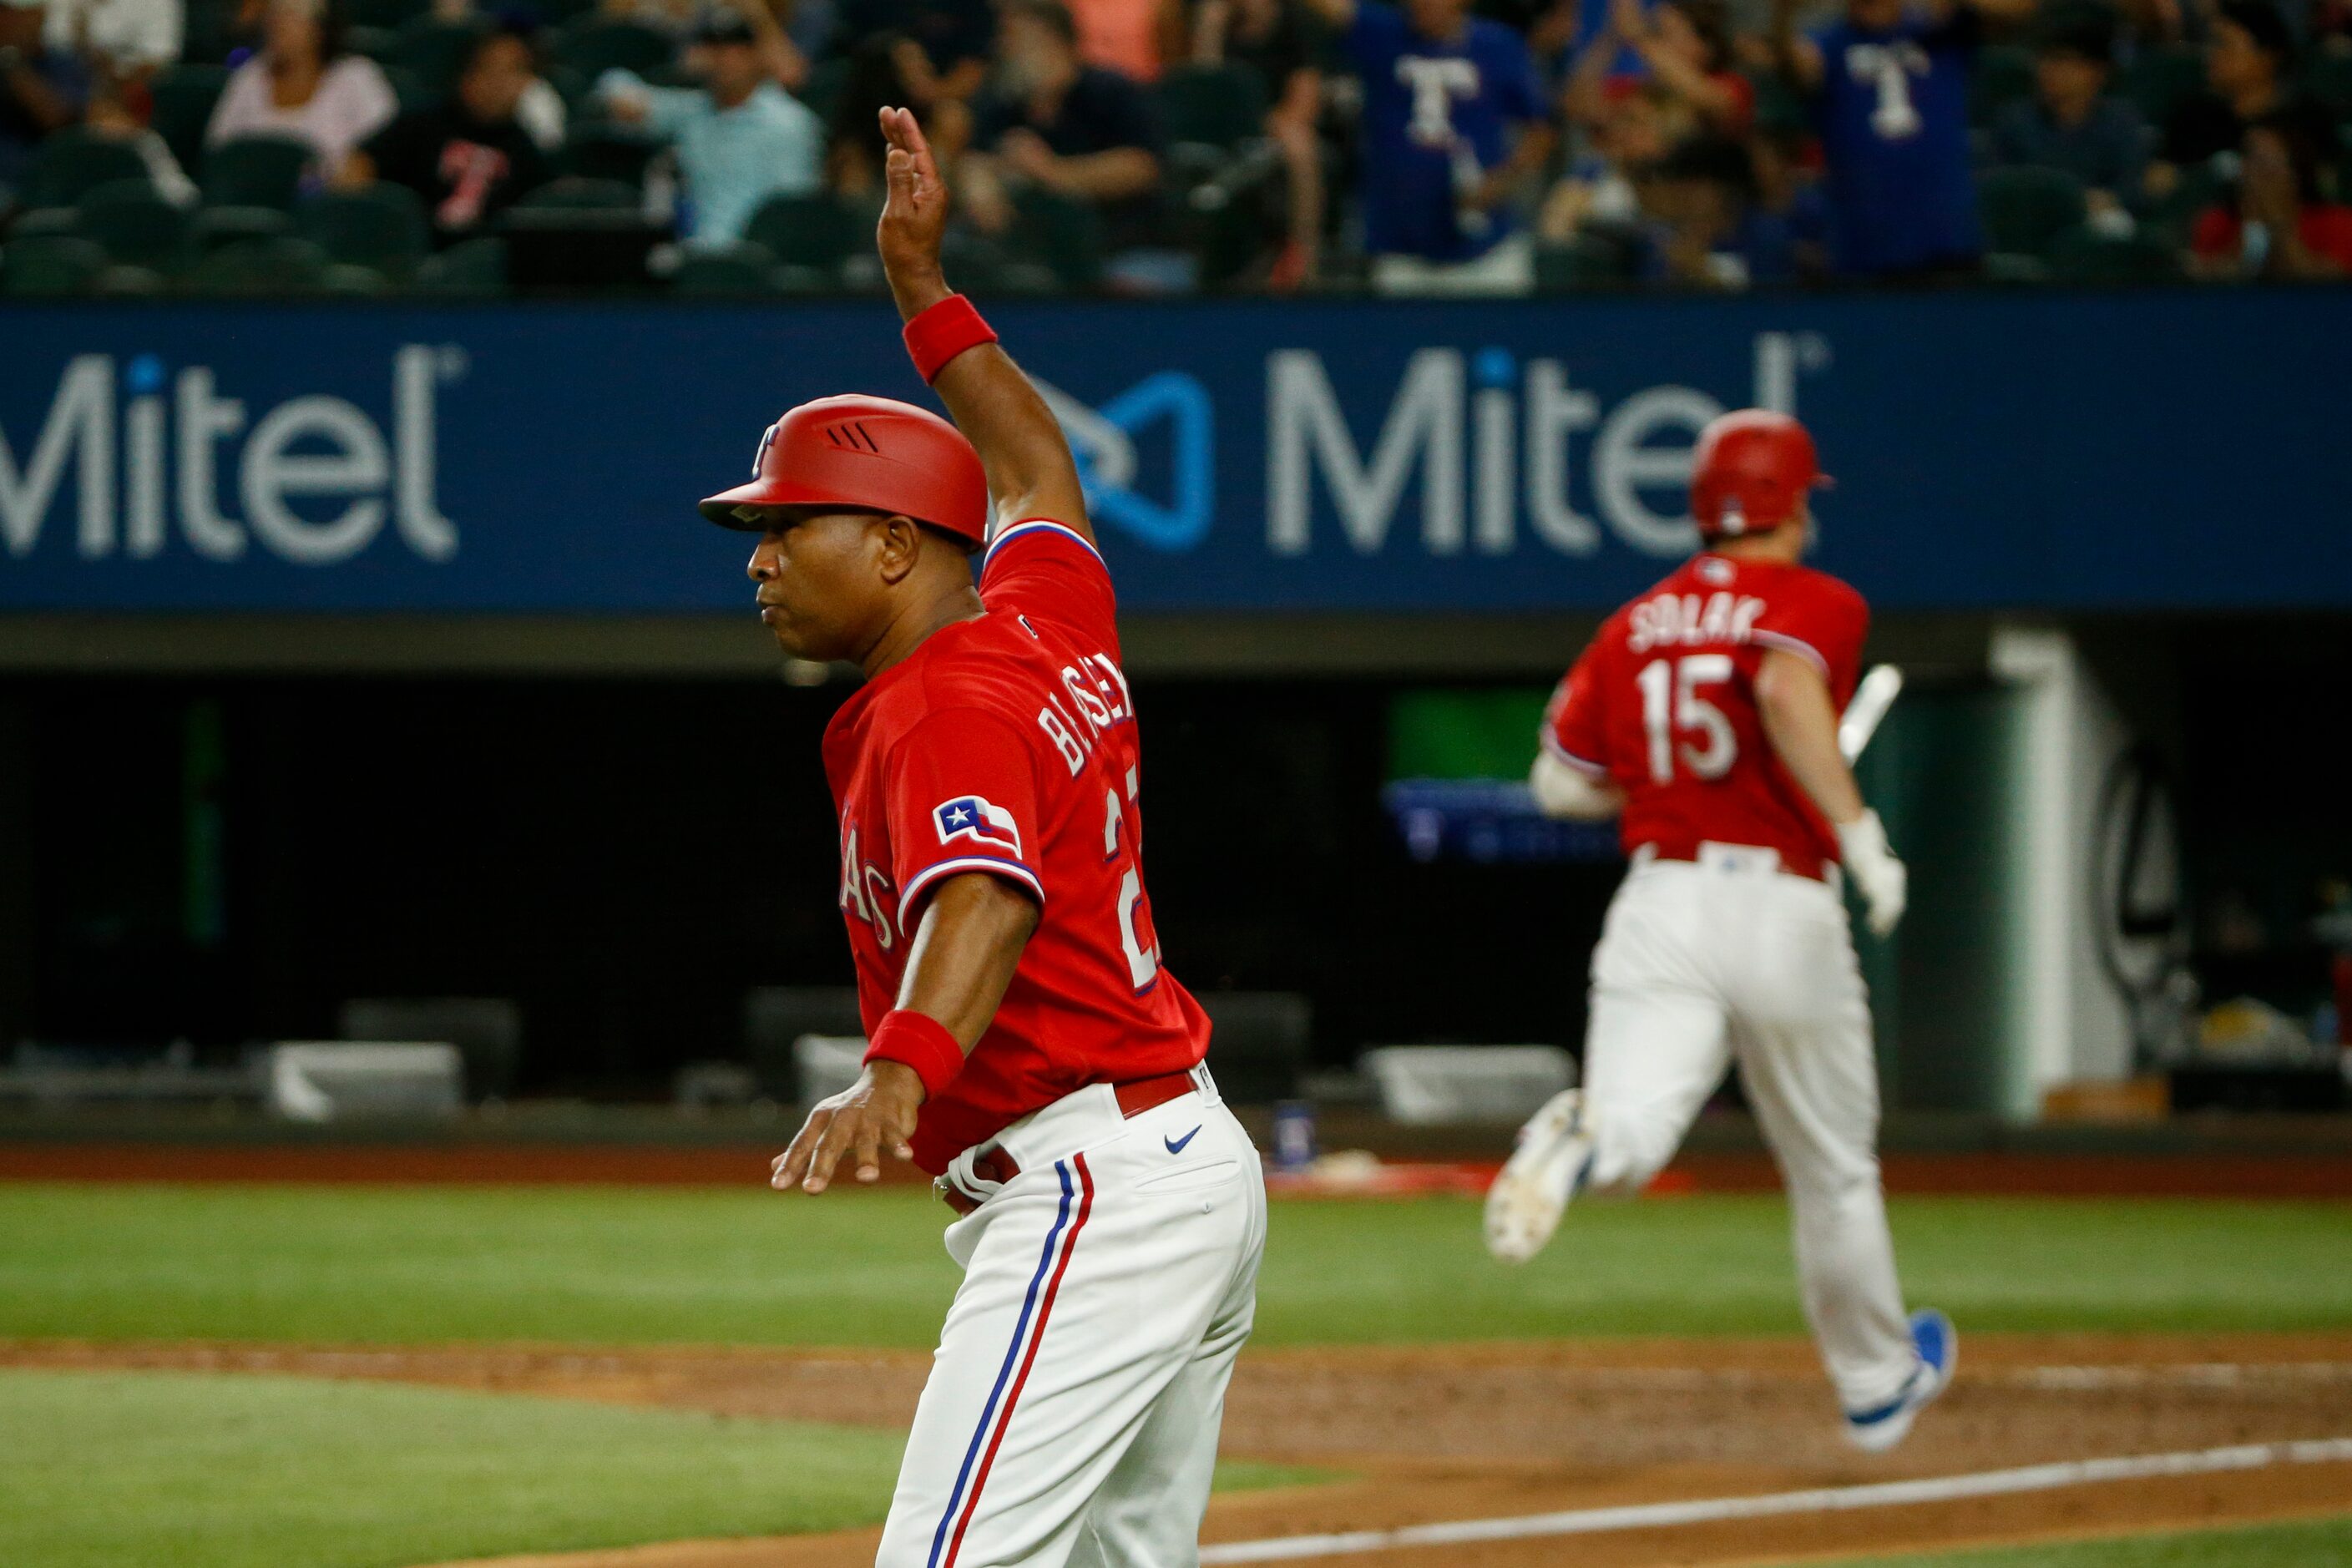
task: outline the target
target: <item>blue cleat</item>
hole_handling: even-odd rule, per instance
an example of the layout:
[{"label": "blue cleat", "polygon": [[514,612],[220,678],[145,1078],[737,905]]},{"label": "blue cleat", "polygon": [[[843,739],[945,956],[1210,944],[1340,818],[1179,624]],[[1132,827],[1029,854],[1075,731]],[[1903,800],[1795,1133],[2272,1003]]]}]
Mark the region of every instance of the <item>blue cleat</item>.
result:
[{"label": "blue cleat", "polygon": [[1873,1410],[1846,1413],[1847,1436],[1855,1447],[1880,1454],[1894,1448],[1907,1436],[1919,1412],[1935,1400],[1949,1384],[1957,1363],[1957,1335],[1949,1318],[1939,1310],[1923,1310],[1913,1314],[1908,1323],[1918,1364],[1896,1398]]}]

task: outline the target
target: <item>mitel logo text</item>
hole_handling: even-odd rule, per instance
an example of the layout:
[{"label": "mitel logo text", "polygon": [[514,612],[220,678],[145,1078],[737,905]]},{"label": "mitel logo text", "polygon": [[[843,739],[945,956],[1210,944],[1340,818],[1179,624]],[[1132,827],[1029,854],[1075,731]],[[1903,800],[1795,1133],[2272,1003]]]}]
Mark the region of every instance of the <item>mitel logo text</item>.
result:
[{"label": "mitel logo text", "polygon": [[[1508,555],[1521,548],[1522,528],[1552,551],[1580,557],[1601,550],[1606,530],[1637,551],[1664,557],[1687,553],[1696,538],[1684,505],[1694,437],[1726,405],[1706,392],[1678,384],[1650,385],[1603,412],[1596,395],[1572,384],[1568,362],[1491,348],[1473,353],[1431,346],[1412,353],[1367,458],[1349,427],[1320,353],[1299,348],[1267,355],[1267,542],[1276,555],[1304,555],[1310,551],[1318,476],[1349,548],[1366,556],[1383,551],[1408,480],[1419,469],[1420,546],[1431,555]],[[1827,366],[1829,347],[1813,334],[1764,332],[1753,342],[1752,405],[1794,415],[1798,373]],[[1571,502],[1572,440],[1588,432],[1591,439],[1584,459],[1594,516]]]},{"label": "mitel logo text", "polygon": [[[298,565],[328,566],[359,555],[389,524],[406,549],[430,562],[448,561],[457,551],[459,534],[436,500],[437,388],[464,373],[462,351],[412,343],[392,355],[389,430],[357,403],[324,394],[297,395],[253,415],[207,365],[169,368],[155,355],[79,354],[66,363],[44,421],[28,444],[16,445],[0,429],[0,539],[14,558],[32,554],[62,499],[68,468],[76,471],[75,550],[83,560],[160,556],[174,532],[199,558],[236,562],[255,548]],[[223,480],[234,475],[236,502],[223,504]]]}]

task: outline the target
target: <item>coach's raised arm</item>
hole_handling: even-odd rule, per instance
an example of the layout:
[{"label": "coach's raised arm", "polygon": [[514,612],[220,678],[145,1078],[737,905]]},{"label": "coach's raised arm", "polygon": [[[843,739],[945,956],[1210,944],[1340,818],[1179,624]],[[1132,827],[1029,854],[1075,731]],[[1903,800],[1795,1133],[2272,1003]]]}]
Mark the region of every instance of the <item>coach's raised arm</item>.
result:
[{"label": "coach's raised arm", "polygon": [[880,258],[906,328],[908,351],[982,459],[998,527],[1034,518],[1051,519],[1094,541],[1076,468],[1063,433],[1043,399],[970,305],[949,289],[940,253],[950,210],[949,193],[914,113],[904,108],[883,108],[879,124],[887,142],[887,201],[877,233]]}]

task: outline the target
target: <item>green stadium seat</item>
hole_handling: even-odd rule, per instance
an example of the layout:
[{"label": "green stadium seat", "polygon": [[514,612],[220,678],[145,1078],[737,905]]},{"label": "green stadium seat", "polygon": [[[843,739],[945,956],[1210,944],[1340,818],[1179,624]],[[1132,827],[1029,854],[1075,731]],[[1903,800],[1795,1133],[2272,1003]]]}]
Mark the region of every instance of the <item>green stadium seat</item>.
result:
[{"label": "green stadium seat", "polygon": [[1980,48],[1973,64],[1969,89],[1970,122],[1979,125],[1989,124],[2007,105],[2032,96],[2036,89],[2036,62],[2032,51],[2015,47],[1998,46]]},{"label": "green stadium seat", "polygon": [[1196,143],[1229,150],[1263,134],[1266,109],[1265,85],[1256,72],[1236,65],[1185,65],[1170,68],[1158,83],[1157,93],[1165,132],[1169,142]]},{"label": "green stadium seat", "polygon": [[638,129],[598,121],[574,122],[555,161],[561,174],[625,184],[634,189],[642,189],[646,169],[662,144]]},{"label": "green stadium seat", "polygon": [[2183,101],[2205,89],[2207,79],[2203,53],[2189,46],[2157,46],[2143,47],[2115,79],[2114,89],[2135,104],[2150,126],[2161,127]]},{"label": "green stadium seat", "polygon": [[2086,211],[2084,187],[2075,176],[2057,169],[2027,166],[1987,171],[1978,177],[1979,207],[1990,252],[2047,259],[2060,237],[2084,222]]},{"label": "green stadium seat", "polygon": [[184,258],[189,225],[189,213],[163,199],[146,181],[115,181],[85,194],[78,207],[80,233],[100,245],[114,263],[168,272]]},{"label": "green stadium seat", "polygon": [[431,9],[431,0],[349,0],[347,14],[351,25],[395,33],[407,23],[428,15]]},{"label": "green stadium seat", "polygon": [[772,275],[777,265],[774,256],[765,247],[748,241],[725,247],[690,252],[680,264],[672,279],[673,291],[679,296],[707,298],[755,297],[777,292]]},{"label": "green stadium seat", "polygon": [[429,248],[429,226],[420,197],[404,186],[380,183],[362,190],[320,194],[305,204],[299,215],[299,232],[320,247],[332,262],[365,267],[392,279],[405,279],[422,262]]},{"label": "green stadium seat", "polygon": [[643,74],[672,63],[677,51],[670,38],[659,31],[636,23],[589,15],[572,23],[560,33],[551,53],[554,59],[585,76],[592,82],[607,68],[625,68]]},{"label": "green stadium seat", "polygon": [[2143,232],[2126,237],[2104,236],[2085,226],[2076,228],[2061,237],[2053,249],[2050,275],[2059,282],[2093,286],[2157,285],[2181,281],[2186,274],[2179,253],[2160,237]]},{"label": "green stadium seat", "polygon": [[6,236],[10,240],[53,237],[78,237],[82,233],[79,207],[64,206],[28,208],[17,214],[7,226]]},{"label": "green stadium seat", "polygon": [[20,195],[27,205],[37,207],[72,207],[87,191],[111,181],[149,178],[146,164],[133,147],[124,140],[78,128],[68,128],[52,133],[37,144],[27,184]]},{"label": "green stadium seat", "polygon": [[153,78],[151,87],[152,108],[152,126],[163,140],[184,172],[193,178],[201,176],[205,157],[205,132],[230,73],[225,66],[206,64],[182,64],[165,68]]},{"label": "green stadium seat", "polygon": [[150,299],[164,294],[169,281],[162,270],[143,266],[117,264],[107,267],[93,279],[89,291],[94,297],[115,299]]},{"label": "green stadium seat", "polygon": [[2160,235],[2177,247],[2186,247],[2198,216],[2210,207],[2229,198],[2232,179],[2213,163],[2179,168],[2173,188],[2162,197],[2150,200],[2142,215],[2142,228]]},{"label": "green stadium seat", "polygon": [[2308,99],[2322,107],[2339,125],[2352,123],[2352,50],[2328,48],[2315,50],[2307,59],[2300,79],[2300,89]]},{"label": "green stadium seat", "polygon": [[848,57],[836,57],[816,63],[796,95],[824,123],[830,124],[846,89],[856,62]]},{"label": "green stadium seat", "polygon": [[326,291],[329,259],[316,244],[289,235],[271,238],[242,240],[223,246],[204,258],[185,277],[185,284],[193,293],[214,297],[242,298],[316,295]]},{"label": "green stadium seat", "polygon": [[400,28],[392,62],[415,74],[432,100],[446,99],[454,89],[467,58],[488,28],[478,21],[444,21],[429,15],[411,20]]},{"label": "green stadium seat", "polygon": [[1033,186],[1016,192],[1014,219],[1006,247],[1010,258],[1032,261],[1049,268],[1065,289],[1085,290],[1100,283],[1105,255],[1101,216],[1095,205]]},{"label": "green stadium seat", "polygon": [[436,296],[462,298],[498,298],[508,293],[507,243],[497,237],[482,237],[466,240],[427,258],[417,270],[412,284],[417,292]]},{"label": "green stadium seat", "polygon": [[838,286],[842,266],[869,242],[871,231],[862,226],[856,215],[844,203],[826,193],[772,197],[756,211],[746,228],[746,238],[767,248],[781,265],[809,268],[826,275],[830,286]]},{"label": "green stadium seat", "polygon": [[47,236],[11,240],[0,249],[0,297],[25,299],[67,297],[88,293],[107,266],[106,253],[92,241],[70,236]]},{"label": "green stadium seat", "polygon": [[399,28],[354,24],[347,28],[344,37],[345,47],[350,52],[366,57],[382,66],[397,60],[400,37]]},{"label": "green stadium seat", "polygon": [[246,242],[272,239],[292,233],[292,216],[274,207],[231,206],[203,207],[189,215],[186,231],[186,246],[192,259],[199,259],[222,247]]},{"label": "green stadium seat", "polygon": [[516,205],[523,208],[606,211],[616,210],[641,211],[643,204],[640,192],[631,185],[614,180],[568,176],[558,178],[520,197]]},{"label": "green stadium seat", "polygon": [[284,136],[252,136],[237,138],[212,148],[207,156],[202,185],[205,205],[271,207],[289,212],[295,204],[302,175],[314,155],[310,142]]},{"label": "green stadium seat", "polygon": [[1634,280],[1634,267],[1631,245],[1623,238],[1612,234],[1583,233],[1566,242],[1538,246],[1535,259],[1536,288],[1542,292],[1570,291],[1625,287]]}]

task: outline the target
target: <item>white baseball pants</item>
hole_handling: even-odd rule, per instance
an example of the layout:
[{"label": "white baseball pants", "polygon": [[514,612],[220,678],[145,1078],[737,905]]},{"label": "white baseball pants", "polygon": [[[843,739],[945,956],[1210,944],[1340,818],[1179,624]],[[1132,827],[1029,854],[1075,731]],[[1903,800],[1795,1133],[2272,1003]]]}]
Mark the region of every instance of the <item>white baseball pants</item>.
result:
[{"label": "white baseball pants", "polygon": [[1593,960],[1582,1119],[1594,1145],[1591,1186],[1630,1192],[1645,1185],[1667,1163],[1733,1062],[1790,1193],[1802,1305],[1832,1384],[1846,1410],[1873,1409],[1895,1397],[1916,1365],[1894,1261],[1875,1151],[1879,1103],[1870,1013],[1841,895],[1833,886],[1780,871],[1772,850],[1709,844],[1696,863],[1637,859],[1613,900]]},{"label": "white baseball pants", "polygon": [[1015,1160],[1020,1173],[1001,1187],[971,1176],[969,1150],[950,1176],[985,1202],[946,1230],[948,1251],[965,1268],[918,1410],[877,1562],[881,1568],[1192,1568],[1211,1484],[1225,1394],[1234,1358],[1250,1331],[1265,1226],[1265,1194],[1256,1152],[1201,1068],[1193,1091],[1127,1120],[1108,1086],[1087,1088],[1022,1121],[991,1142]]}]

